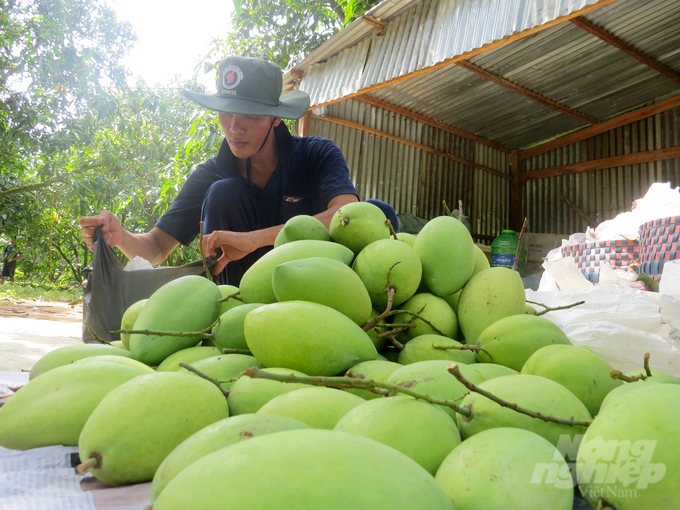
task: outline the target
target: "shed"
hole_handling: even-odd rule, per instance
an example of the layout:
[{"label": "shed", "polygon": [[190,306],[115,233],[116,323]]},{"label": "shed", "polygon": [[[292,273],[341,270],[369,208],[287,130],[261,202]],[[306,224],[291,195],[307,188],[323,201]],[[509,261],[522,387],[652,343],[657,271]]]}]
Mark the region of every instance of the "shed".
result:
[{"label": "shed", "polygon": [[410,213],[428,219],[444,213],[442,200],[452,209],[462,200],[476,242],[489,242],[505,228],[519,229],[526,216],[530,232],[557,233],[580,232],[629,209],[654,181],[680,185],[680,2],[676,0],[385,0],[309,54],[284,76],[284,88],[298,88],[311,94],[311,108],[298,125],[300,135],[320,135],[334,140],[345,154],[353,180],[362,198],[379,198],[393,204],[398,213]]}]

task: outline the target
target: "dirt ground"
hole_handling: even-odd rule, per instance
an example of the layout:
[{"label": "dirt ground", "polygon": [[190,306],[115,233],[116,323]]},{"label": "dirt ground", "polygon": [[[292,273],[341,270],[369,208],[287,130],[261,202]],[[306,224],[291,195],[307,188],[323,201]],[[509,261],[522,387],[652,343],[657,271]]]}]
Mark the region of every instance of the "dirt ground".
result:
[{"label": "dirt ground", "polygon": [[69,323],[82,321],[82,303],[70,304],[64,302],[48,301],[42,301],[30,299],[16,299],[4,297],[0,299],[0,317],[16,317],[32,319],[46,320]]}]

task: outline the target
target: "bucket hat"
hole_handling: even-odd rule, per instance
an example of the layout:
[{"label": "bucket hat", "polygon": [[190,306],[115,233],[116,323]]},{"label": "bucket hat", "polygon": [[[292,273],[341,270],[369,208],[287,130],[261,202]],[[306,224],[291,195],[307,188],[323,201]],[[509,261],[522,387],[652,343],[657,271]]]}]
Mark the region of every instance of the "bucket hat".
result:
[{"label": "bucket hat", "polygon": [[221,60],[218,66],[218,75],[217,94],[210,95],[184,90],[185,97],[206,108],[220,112],[257,116],[269,116],[287,119],[298,119],[303,116],[309,107],[310,99],[307,93],[300,91],[282,92],[282,72],[278,65],[257,58],[230,56]]}]

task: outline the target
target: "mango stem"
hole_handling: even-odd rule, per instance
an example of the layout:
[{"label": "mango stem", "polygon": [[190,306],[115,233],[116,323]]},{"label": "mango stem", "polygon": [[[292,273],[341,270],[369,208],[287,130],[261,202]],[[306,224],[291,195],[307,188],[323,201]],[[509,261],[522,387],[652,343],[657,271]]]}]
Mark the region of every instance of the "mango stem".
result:
[{"label": "mango stem", "polygon": [[240,301],[243,302],[243,300],[240,296],[240,290],[237,291],[232,293],[224,297],[225,298],[218,299],[219,304],[220,303],[228,301],[230,299],[235,299]]},{"label": "mango stem", "polygon": [[398,237],[396,232],[390,220],[388,218],[385,222],[389,229],[391,233],[391,234],[395,240],[398,240]]},{"label": "mango stem", "polygon": [[77,472],[82,474],[90,469],[95,468],[99,465],[101,460],[101,456],[97,453],[92,453],[93,456],[84,462],[83,462],[76,467]]},{"label": "mango stem", "polygon": [[610,374],[610,378],[621,380],[629,383],[634,382],[641,380],[644,380],[648,377],[644,374],[640,374],[633,376],[628,376],[617,370],[613,370]]},{"label": "mango stem", "polygon": [[447,215],[447,216],[451,216],[451,211],[447,205],[447,204],[445,200],[442,200],[442,203],[445,211]]},{"label": "mango stem", "polygon": [[196,369],[192,366],[184,362],[180,362],[179,366],[184,368],[194,373],[200,377],[203,378],[216,385],[223,394],[225,398],[229,396],[229,391],[222,386],[219,381]]},{"label": "mango stem", "polygon": [[354,377],[319,377],[299,376],[283,374],[276,374],[263,371],[254,367],[250,367],[245,371],[245,375],[252,378],[261,378],[273,380],[286,383],[301,383],[316,386],[322,386],[343,389],[347,388],[364,389],[382,395],[387,396],[391,393],[393,394],[402,393],[427,402],[437,405],[449,407],[456,412],[466,416],[470,416],[471,411],[458,405],[452,400],[439,399],[388,383],[362,379]]},{"label": "mango stem", "polygon": [[548,422],[563,424],[571,426],[582,426],[586,427],[590,425],[593,420],[577,420],[561,418],[546,414],[534,411],[521,407],[515,403],[508,402],[475,385],[464,377],[460,371],[457,363],[452,363],[447,366],[447,371],[450,373],[469,390],[480,394],[502,406],[508,408],[525,415]]},{"label": "mango stem", "polygon": [[390,335],[392,336],[388,336],[388,338],[390,341],[397,349],[402,350],[404,349],[404,345],[398,341],[394,335]]},{"label": "mango stem", "polygon": [[214,340],[214,334],[209,332],[220,322],[219,316],[216,321],[206,328],[202,330],[194,332],[183,332],[163,331],[159,331],[144,329],[145,330],[124,329],[113,331],[110,333],[118,334],[122,333],[129,334],[137,334],[161,336],[191,337],[199,337],[208,340]]},{"label": "mango stem", "polygon": [[543,315],[551,311],[555,311],[559,310],[568,309],[585,303],[585,301],[581,301],[577,302],[567,305],[556,307],[549,307],[541,303],[531,301],[527,300],[526,303],[535,304],[545,308],[541,312],[537,312],[533,315],[538,316]]},{"label": "mango stem", "polygon": [[253,356],[251,351],[247,349],[227,348],[223,348],[222,351],[223,354],[238,354],[249,355]]},{"label": "mango stem", "polygon": [[644,358],[643,367],[644,365],[645,372],[648,377],[650,377],[654,374],[652,374],[649,362],[650,358],[650,353],[645,353]]},{"label": "mango stem", "polygon": [[388,278],[388,287],[386,291],[388,295],[388,300],[387,305],[385,311],[368,322],[361,327],[365,331],[369,331],[379,323],[379,322],[390,314],[392,306],[394,293],[396,292],[396,289],[392,287],[389,287],[389,275]]},{"label": "mango stem", "polygon": [[91,326],[86,324],[87,329],[96,341],[102,344],[109,345],[110,345],[110,342],[104,340],[95,332]]},{"label": "mango stem", "polygon": [[479,343],[478,344],[472,345],[448,346],[440,345],[436,345],[432,344],[432,347],[436,349],[447,350],[471,350],[477,352],[481,351],[487,354],[493,363],[493,357],[487,350],[483,349]]}]

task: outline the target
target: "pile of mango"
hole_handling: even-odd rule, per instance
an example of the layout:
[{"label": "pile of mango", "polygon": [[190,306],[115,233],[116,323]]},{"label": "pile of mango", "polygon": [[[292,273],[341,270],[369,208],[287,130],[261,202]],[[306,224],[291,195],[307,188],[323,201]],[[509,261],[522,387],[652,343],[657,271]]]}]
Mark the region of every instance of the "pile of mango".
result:
[{"label": "pile of mango", "polygon": [[154,510],[183,509],[478,510],[571,510],[575,484],[592,507],[626,510],[675,508],[680,497],[680,447],[675,431],[680,419],[680,378],[647,369],[624,377],[590,350],[572,345],[561,329],[526,305],[522,281],[515,270],[491,267],[463,224],[448,215],[431,220],[418,235],[394,234],[380,209],[368,203],[354,203],[338,209],[328,230],[314,217],[298,216],[286,223],[272,250],[247,271],[238,287],[217,285],[197,275],[177,279],[127,310],[121,322],[121,340],[113,345],[77,345],[54,350],[35,363],[28,382],[0,410],[0,446],[21,450],[60,444],[78,446],[83,470],[114,487],[152,481],[150,499]]}]

